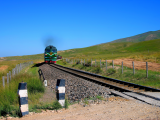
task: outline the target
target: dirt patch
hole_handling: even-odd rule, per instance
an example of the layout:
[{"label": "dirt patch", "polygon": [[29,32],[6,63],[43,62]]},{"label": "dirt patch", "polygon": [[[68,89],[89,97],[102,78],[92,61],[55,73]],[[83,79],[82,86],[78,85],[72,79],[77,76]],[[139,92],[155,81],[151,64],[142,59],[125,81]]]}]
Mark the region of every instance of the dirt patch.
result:
[{"label": "dirt patch", "polygon": [[[103,101],[99,104],[92,104],[85,106],[85,107],[79,104],[75,104],[68,107],[70,108],[66,110],[64,109],[58,110],[57,112],[53,110],[47,110],[40,113],[30,113],[30,115],[28,115],[22,118],[20,118],[22,120],[143,120],[152,120],[154,119],[159,120],[160,118],[160,108],[145,104],[134,101],[116,98],[117,97],[114,97],[110,99],[112,100],[107,101]],[[18,120],[20,119],[19,118],[15,118],[12,120]]]},{"label": "dirt patch", "polygon": [[40,102],[47,103],[54,103],[52,102],[56,100],[56,95],[52,88],[51,89],[48,85],[48,88],[47,86],[45,92],[43,96],[40,100]]},{"label": "dirt patch", "polygon": [[6,59],[4,57],[0,57],[0,61],[4,61]]},{"label": "dirt patch", "polygon": [[0,71],[2,71],[6,70],[9,66],[7,65],[3,65],[0,67]]}]

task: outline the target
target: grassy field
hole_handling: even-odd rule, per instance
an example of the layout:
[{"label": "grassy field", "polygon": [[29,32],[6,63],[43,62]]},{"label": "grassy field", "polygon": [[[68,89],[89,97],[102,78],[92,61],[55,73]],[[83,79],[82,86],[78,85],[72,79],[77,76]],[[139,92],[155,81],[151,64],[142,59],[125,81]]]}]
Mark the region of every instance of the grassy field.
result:
[{"label": "grassy field", "polygon": [[[9,84],[7,84],[6,83],[5,88],[1,85],[0,86],[0,115],[4,116],[8,114],[12,115],[13,116],[19,116],[19,112],[18,97],[17,92],[18,88],[18,84],[23,81],[23,82],[27,82],[28,95],[28,99],[29,105],[32,105],[37,104],[38,101],[42,94],[43,92],[44,94],[44,88],[42,83],[39,79],[38,72],[37,74],[38,68],[31,68],[31,66],[28,66],[28,68],[24,69],[17,75],[14,77],[12,77],[12,79]],[[24,71],[27,70],[28,69],[28,71]]]},{"label": "grassy field", "polygon": [[37,60],[44,59],[44,54],[34,54],[36,55],[31,55],[17,56],[5,57],[3,58],[7,61],[13,60],[17,60],[15,61],[19,60],[23,61],[24,60],[25,61],[30,60],[34,61],[32,60]]},{"label": "grassy field", "polygon": [[102,60],[108,59],[108,60],[120,58],[131,58],[135,60],[153,62],[160,63],[160,49],[159,45],[160,43],[160,39],[155,39],[157,40],[153,40],[136,43],[123,42],[121,43],[108,43],[94,46],[83,48],[76,49],[72,49],[64,51],[59,52],[59,53],[63,58],[78,59],[104,59]]},{"label": "grassy field", "polygon": [[146,71],[144,70],[135,70],[135,75],[133,75],[133,69],[129,68],[124,66],[123,69],[123,75],[122,73],[121,66],[117,65],[114,66],[114,70],[112,67],[112,63],[107,63],[108,68],[106,71],[106,65],[103,61],[100,69],[100,63],[97,62],[96,66],[96,68],[94,63],[92,67],[91,66],[83,65],[70,62],[69,63],[64,60],[59,60],[61,61],[57,61],[57,64],[63,65],[64,66],[73,68],[86,71],[89,72],[97,74],[99,74],[106,77],[118,79],[124,81],[133,83],[145,86],[156,88],[160,89],[160,72],[152,71],[149,70],[148,73],[148,78],[146,78]]},{"label": "grassy field", "polygon": [[52,110],[62,108],[58,101],[54,101],[51,103],[43,103],[38,100],[42,97],[43,93],[44,95],[45,89],[43,83],[39,78],[38,71],[39,68],[37,67],[31,67],[35,65],[30,65],[24,69],[18,74],[13,77],[9,84],[6,83],[4,88],[1,83],[0,86],[0,116],[5,116],[7,115],[16,117],[18,116],[19,118],[20,114],[19,105],[17,92],[19,83],[22,82],[22,81],[27,83],[28,96],[29,112],[39,112],[43,109],[50,109]]}]

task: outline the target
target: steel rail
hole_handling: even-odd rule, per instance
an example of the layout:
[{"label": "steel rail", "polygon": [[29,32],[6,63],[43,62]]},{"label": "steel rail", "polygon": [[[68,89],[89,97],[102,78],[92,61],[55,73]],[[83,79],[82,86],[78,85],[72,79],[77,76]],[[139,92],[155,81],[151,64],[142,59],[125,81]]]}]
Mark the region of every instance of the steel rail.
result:
[{"label": "steel rail", "polygon": [[160,97],[154,97],[156,96],[146,94],[145,92],[155,92],[159,93],[160,91],[159,89],[157,89],[140,85],[119,80],[111,78],[109,78],[98,75],[75,69],[66,67],[56,64],[51,64],[49,65],[58,69],[74,75],[96,83],[114,90],[112,90],[112,93],[119,96],[124,97],[128,99],[134,99],[148,104],[155,105],[159,107],[160,107]]},{"label": "steel rail", "polygon": [[99,75],[83,71],[71,68],[66,67],[56,64],[49,64],[52,66],[56,67],[60,69],[62,69],[67,72],[73,73],[74,71],[74,74],[84,77],[87,77],[89,79],[95,80],[96,82],[97,78],[99,82],[105,83],[112,86],[119,87],[120,87],[124,89],[124,87],[126,91],[120,91],[123,92],[129,91],[136,92],[160,92],[160,89],[157,89],[149,87],[136,84],[128,82],[127,82],[120,80],[115,79],[106,77]]}]

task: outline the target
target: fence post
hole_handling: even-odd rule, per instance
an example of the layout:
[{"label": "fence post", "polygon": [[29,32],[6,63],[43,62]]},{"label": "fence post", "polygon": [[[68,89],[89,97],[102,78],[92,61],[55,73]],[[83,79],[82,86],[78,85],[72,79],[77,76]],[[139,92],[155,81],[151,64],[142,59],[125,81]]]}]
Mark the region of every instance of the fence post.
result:
[{"label": "fence post", "polygon": [[101,67],[101,58],[100,60],[100,69]]},{"label": "fence post", "polygon": [[107,59],[106,61],[106,71],[107,69]]},{"label": "fence post", "polygon": [[146,62],[146,76],[148,79],[148,62]]},{"label": "fence post", "polygon": [[7,83],[9,83],[9,73],[7,73]]},{"label": "fence post", "polygon": [[112,59],[112,66],[114,70],[114,61]]},{"label": "fence post", "polygon": [[15,76],[16,69],[14,67],[14,74]]},{"label": "fence post", "polygon": [[123,73],[123,60],[122,62],[122,75]]},{"label": "fence post", "polygon": [[84,60],[84,66],[85,64],[85,58]]},{"label": "fence post", "polygon": [[4,76],[2,77],[3,83],[3,87],[5,87],[5,77]]},{"label": "fence post", "polygon": [[9,71],[9,72],[10,82],[11,80],[11,71]]},{"label": "fence post", "polygon": [[95,60],[95,68],[96,66],[96,58]]},{"label": "fence post", "polygon": [[133,66],[133,75],[135,75],[135,70],[134,65],[134,61],[132,62]]},{"label": "fence post", "polygon": [[92,58],[91,60],[91,68],[92,66]]}]

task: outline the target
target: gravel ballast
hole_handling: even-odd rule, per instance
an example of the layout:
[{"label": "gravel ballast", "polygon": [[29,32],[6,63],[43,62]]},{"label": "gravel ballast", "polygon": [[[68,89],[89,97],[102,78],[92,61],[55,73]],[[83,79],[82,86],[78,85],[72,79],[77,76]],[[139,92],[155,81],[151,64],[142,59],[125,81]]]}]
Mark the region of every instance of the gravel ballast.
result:
[{"label": "gravel ballast", "polygon": [[103,96],[105,98],[109,97],[110,91],[111,90],[105,87],[94,83],[70,74],[53,67],[47,64],[43,64],[40,68],[42,71],[45,78],[48,82],[48,85],[52,87],[54,90],[56,87],[57,79],[65,79],[66,83],[65,81],[66,94],[69,100],[75,101],[78,100],[85,98],[93,97],[98,96],[96,95]]}]

